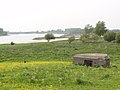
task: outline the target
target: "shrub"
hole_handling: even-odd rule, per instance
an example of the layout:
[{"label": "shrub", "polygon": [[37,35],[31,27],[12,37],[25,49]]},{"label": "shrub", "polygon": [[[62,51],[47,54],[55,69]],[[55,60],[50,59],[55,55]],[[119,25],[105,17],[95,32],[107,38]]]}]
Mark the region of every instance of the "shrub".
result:
[{"label": "shrub", "polygon": [[95,34],[92,34],[90,38],[92,40],[98,40],[99,38],[99,36]]},{"label": "shrub", "polygon": [[89,35],[85,34],[81,35],[80,39],[82,42],[86,42],[89,38]]},{"label": "shrub", "polygon": [[16,43],[11,42],[11,45],[14,45]]},{"label": "shrub", "polygon": [[117,31],[116,36],[115,38],[117,43],[120,43],[120,32],[118,32]]},{"label": "shrub", "polygon": [[52,39],[55,39],[54,35],[51,33],[52,34],[47,34],[46,33],[45,38],[48,42]]},{"label": "shrub", "polygon": [[68,40],[69,44],[75,40],[75,37],[73,36],[71,37],[69,37]]},{"label": "shrub", "polygon": [[110,42],[114,40],[115,40],[116,33],[112,32],[113,31],[109,31],[105,33],[104,36],[104,40]]}]

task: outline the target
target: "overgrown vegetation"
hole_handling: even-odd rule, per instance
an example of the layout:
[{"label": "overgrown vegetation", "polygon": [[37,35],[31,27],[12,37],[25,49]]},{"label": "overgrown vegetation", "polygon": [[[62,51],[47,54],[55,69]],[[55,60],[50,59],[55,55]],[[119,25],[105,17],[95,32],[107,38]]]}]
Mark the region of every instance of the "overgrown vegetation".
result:
[{"label": "overgrown vegetation", "polygon": [[109,31],[105,33],[104,36],[104,40],[108,41],[109,42],[113,41],[114,39],[115,41],[116,33]]},{"label": "overgrown vegetation", "polygon": [[[47,64],[43,62],[37,62],[39,63],[34,62],[22,63],[12,63],[8,62],[8,63],[3,62],[5,63],[0,63],[0,66],[2,67],[3,66],[5,68],[1,68],[1,69],[0,74],[0,89],[3,90],[15,90],[19,89],[26,90],[37,90],[35,89],[44,90],[42,89],[49,90],[59,90],[57,89],[64,90],[87,90],[95,89],[99,90],[114,89],[116,90],[120,88],[119,86],[120,80],[119,78],[120,76],[119,68],[98,68],[88,67],[84,66],[74,65],[70,63],[57,63],[51,62],[53,63],[48,62]],[[109,87],[110,86],[112,87]]]},{"label": "overgrown vegetation", "polygon": [[80,40],[83,42],[85,42],[89,40],[89,35],[88,34],[84,34],[80,36]]},{"label": "overgrown vegetation", "polygon": [[73,36],[69,37],[68,40],[69,44],[71,44],[75,39],[75,37]]},{"label": "overgrown vegetation", "polygon": [[98,41],[103,39],[104,37],[104,40],[109,42],[120,43],[120,33],[119,35],[120,31],[119,30],[115,32],[116,31],[113,31],[106,29],[105,22],[103,21],[98,21],[98,24],[97,22],[95,27],[92,27],[92,25],[88,24],[84,27],[84,35],[83,33],[80,37],[80,40],[83,42],[98,42]]},{"label": "overgrown vegetation", "polygon": [[[75,41],[71,43],[71,45],[68,44],[68,41],[62,41],[46,43],[33,43],[25,44],[5,45],[0,45],[0,53],[1,51],[0,58],[0,89],[5,90],[14,90],[18,89],[25,90],[37,90],[35,89],[42,90],[50,90],[48,89],[55,90],[59,90],[57,89],[64,90],[91,90],[95,89],[99,90],[114,89],[116,90],[120,88],[119,84],[120,82],[120,78],[119,80],[120,74],[120,45],[115,43],[97,42],[89,42],[83,43],[79,40],[75,40]],[[84,53],[107,53],[110,57],[111,62],[111,66],[109,68],[97,67],[99,68],[74,65],[72,63],[72,59],[75,54]],[[26,61],[26,63],[23,62]]]},{"label": "overgrown vegetation", "polygon": [[6,61],[13,62],[11,61],[19,62],[17,61],[21,62],[25,60],[28,61],[48,61],[52,60],[59,61],[57,60],[64,61],[71,61],[73,56],[76,54],[83,53],[106,53],[110,55],[111,56],[117,55],[118,57],[120,54],[120,45],[119,45],[115,43],[97,42],[89,42],[83,43],[79,40],[75,40],[75,41],[71,43],[71,45],[68,44],[68,41],[62,41],[46,43],[36,43],[22,44],[8,45],[2,44],[4,45],[0,45],[0,62],[4,62]]},{"label": "overgrown vegetation", "polygon": [[118,32],[117,31],[116,36],[115,38],[117,43],[120,43],[120,32]]}]

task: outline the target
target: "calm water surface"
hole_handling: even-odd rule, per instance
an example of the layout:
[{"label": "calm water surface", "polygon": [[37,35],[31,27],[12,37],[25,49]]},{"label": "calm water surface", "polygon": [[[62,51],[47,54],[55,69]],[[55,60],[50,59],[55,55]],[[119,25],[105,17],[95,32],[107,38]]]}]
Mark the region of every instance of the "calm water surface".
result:
[{"label": "calm water surface", "polygon": [[[12,42],[17,43],[26,43],[39,42],[47,42],[47,40],[42,39],[44,40],[31,40],[34,38],[39,37],[43,37],[46,35],[44,34],[10,34],[12,35],[4,36],[0,36],[0,44],[8,44]],[[68,38],[59,38],[61,39],[50,40],[53,41],[61,40],[65,40]],[[63,35],[64,34],[54,34],[55,37],[59,37]]]}]

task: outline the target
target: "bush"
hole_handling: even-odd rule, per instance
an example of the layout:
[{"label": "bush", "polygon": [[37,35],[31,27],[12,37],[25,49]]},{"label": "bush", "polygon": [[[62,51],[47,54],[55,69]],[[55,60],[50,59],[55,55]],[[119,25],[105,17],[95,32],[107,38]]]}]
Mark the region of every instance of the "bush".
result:
[{"label": "bush", "polygon": [[92,34],[90,38],[92,40],[99,40],[99,36],[95,34]]},{"label": "bush", "polygon": [[11,42],[11,45],[14,45],[16,43]]},{"label": "bush", "polygon": [[105,33],[104,36],[104,40],[110,42],[114,40],[115,40],[116,33],[112,32],[113,31],[109,31]]},{"label": "bush", "polygon": [[54,35],[51,33],[52,34],[47,34],[45,35],[45,39],[49,41],[48,42],[52,39],[55,39]]},{"label": "bush", "polygon": [[75,40],[75,37],[73,36],[71,37],[69,37],[68,40],[69,44]]},{"label": "bush", "polygon": [[89,38],[89,35],[85,34],[81,35],[80,39],[82,42],[86,42]]},{"label": "bush", "polygon": [[116,36],[115,38],[117,43],[120,43],[120,32],[118,32],[117,31]]}]

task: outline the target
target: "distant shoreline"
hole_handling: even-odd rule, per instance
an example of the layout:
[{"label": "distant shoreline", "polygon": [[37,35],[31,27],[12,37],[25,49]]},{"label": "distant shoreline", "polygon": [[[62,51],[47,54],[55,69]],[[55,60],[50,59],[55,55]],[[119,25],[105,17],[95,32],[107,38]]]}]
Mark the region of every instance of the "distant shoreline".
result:
[{"label": "distant shoreline", "polygon": [[[0,44],[10,44],[12,42],[16,44],[21,44],[24,43],[22,44],[26,43],[30,43],[43,42],[47,42],[47,41],[44,37],[45,34],[9,34],[6,36],[1,36],[0,39]],[[60,34],[54,34],[56,38],[57,39],[51,40],[50,41],[50,42],[63,40],[67,40],[69,38],[67,38],[60,37],[64,35]]]}]

